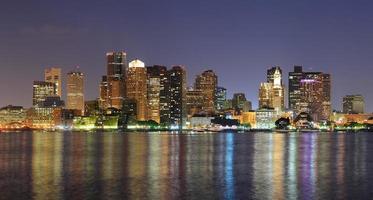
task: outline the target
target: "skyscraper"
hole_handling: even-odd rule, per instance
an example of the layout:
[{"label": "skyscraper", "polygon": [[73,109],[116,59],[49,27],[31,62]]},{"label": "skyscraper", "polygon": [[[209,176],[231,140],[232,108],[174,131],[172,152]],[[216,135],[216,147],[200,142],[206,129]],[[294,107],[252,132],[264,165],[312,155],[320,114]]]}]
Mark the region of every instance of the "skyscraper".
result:
[{"label": "skyscraper", "polygon": [[126,96],[128,99],[135,100],[136,102],[137,114],[136,112],[137,120],[138,120],[142,121],[147,120],[147,102],[148,104],[147,97],[147,74],[144,62],[141,61],[137,59],[130,62],[129,65],[126,78]]},{"label": "skyscraper", "polygon": [[278,114],[285,109],[284,100],[284,88],[282,78],[282,71],[280,67],[273,67],[267,70],[267,82],[265,83],[261,83],[259,91],[259,108],[273,108],[276,112]]},{"label": "skyscraper", "polygon": [[301,99],[300,82],[303,77],[303,73],[302,66],[294,66],[294,70],[293,72],[289,72],[289,82],[288,97],[289,105],[288,105],[290,109],[295,110]]},{"label": "skyscraper", "polygon": [[210,113],[213,113],[215,110],[216,100],[215,96],[216,94],[216,90],[218,82],[218,78],[216,74],[211,70],[209,70],[205,71],[196,77],[195,84],[195,89],[197,90],[201,90],[205,99],[204,100],[203,111]]},{"label": "skyscraper", "polygon": [[169,70],[168,70],[167,74],[169,86],[168,96],[169,98],[169,105],[170,119],[169,124],[173,126],[178,127],[180,130],[185,124],[187,115],[186,110],[186,105],[185,101],[186,95],[186,73],[185,69],[181,66],[174,66]]},{"label": "skyscraper", "polygon": [[78,110],[83,116],[84,114],[85,109],[84,96],[84,75],[82,72],[76,71],[72,71],[67,74],[67,90],[66,88],[67,94],[67,103],[66,105],[67,109],[71,109]]},{"label": "skyscraper", "polygon": [[52,96],[56,96],[56,87],[55,83],[42,81],[34,81],[33,84],[33,106],[36,107],[38,106],[45,101],[46,98]]},{"label": "skyscraper", "polygon": [[364,113],[364,109],[365,105],[364,98],[362,95],[348,95],[344,97],[343,98],[343,113],[350,114],[359,114]]},{"label": "skyscraper", "polygon": [[[125,76],[127,69],[127,60],[125,52],[109,52],[106,54],[107,62],[107,75],[103,79],[100,85],[100,102],[102,103],[101,108],[107,108],[111,107],[119,109],[123,108],[122,107],[123,101],[125,97]],[[107,92],[103,91],[104,87],[106,87]]]},{"label": "skyscraper", "polygon": [[217,87],[216,89],[215,98],[216,102],[214,103],[216,103],[215,107],[217,111],[222,111],[224,106],[224,104],[227,98],[227,92],[226,88],[222,87]]},{"label": "skyscraper", "polygon": [[53,67],[51,68],[49,68],[45,69],[44,73],[45,81],[46,82],[54,83],[56,87],[56,95],[60,97],[62,97],[62,87],[61,72],[61,68],[57,68]]},{"label": "skyscraper", "polygon": [[195,90],[192,86],[190,89],[189,87],[186,93],[186,109],[189,116],[192,116],[201,112],[202,110],[204,99],[204,97],[201,90]]},{"label": "skyscraper", "polygon": [[147,88],[148,110],[148,118],[155,121],[158,123],[162,122],[161,121],[161,116],[165,117],[165,115],[167,115],[168,108],[167,99],[167,68],[164,66],[155,65],[146,68],[147,74]]},{"label": "skyscraper", "polygon": [[107,76],[102,76],[102,79],[100,83],[99,90],[99,108],[103,110],[107,109],[109,105],[108,102],[108,83]]}]

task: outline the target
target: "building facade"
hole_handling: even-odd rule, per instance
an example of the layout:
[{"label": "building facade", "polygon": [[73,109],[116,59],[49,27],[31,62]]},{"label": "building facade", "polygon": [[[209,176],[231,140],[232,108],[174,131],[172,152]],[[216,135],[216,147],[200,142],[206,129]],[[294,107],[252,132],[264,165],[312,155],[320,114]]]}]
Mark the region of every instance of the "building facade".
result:
[{"label": "building facade", "polygon": [[129,99],[135,100],[136,104],[137,112],[136,117],[137,115],[137,120],[142,121],[147,120],[148,103],[147,96],[147,74],[144,62],[141,61],[137,59],[130,62],[129,65],[126,78],[126,97]]},{"label": "building facade", "polygon": [[206,70],[208,71],[205,71],[201,74],[197,76],[195,80],[195,84],[194,89],[202,91],[204,98],[203,106],[202,110],[206,112],[211,113],[215,112],[216,98],[215,99],[217,85],[218,83],[218,78],[216,74],[211,70]]},{"label": "building facade", "polygon": [[172,128],[182,129],[182,127],[186,125],[187,112],[186,111],[186,102],[185,104],[187,87],[186,78],[186,72],[183,66],[173,66],[169,71],[168,69],[167,75],[169,83],[169,89],[168,93],[169,103],[169,114],[170,112],[169,123]]},{"label": "building facade", "polygon": [[168,106],[167,99],[167,68],[164,66],[155,65],[146,68],[147,76],[147,89],[148,111],[148,119],[153,120],[159,123],[161,122],[161,116],[163,116],[162,118],[167,117]]},{"label": "building facade", "polygon": [[55,85],[56,95],[60,97],[62,97],[62,81],[61,72],[61,68],[57,68],[53,67],[51,68],[46,68],[44,72],[45,82],[54,83]]},{"label": "building facade", "polygon": [[36,107],[41,103],[45,101],[46,97],[52,96],[56,96],[56,87],[55,83],[42,81],[34,81],[33,84],[33,106]]},{"label": "building facade", "polygon": [[227,92],[226,88],[222,87],[217,87],[216,89],[215,98],[216,102],[214,103],[216,103],[215,107],[216,111],[220,111],[220,112],[224,110],[224,104],[227,98]]},{"label": "building facade", "polygon": [[68,109],[77,110],[82,114],[80,115],[84,115],[85,108],[84,95],[84,75],[82,72],[76,71],[72,71],[67,74],[67,86],[66,90],[67,94],[66,108]]},{"label": "building facade", "polygon": [[364,98],[362,95],[348,95],[344,97],[343,98],[343,113],[348,114],[363,114],[365,109],[365,105]]}]

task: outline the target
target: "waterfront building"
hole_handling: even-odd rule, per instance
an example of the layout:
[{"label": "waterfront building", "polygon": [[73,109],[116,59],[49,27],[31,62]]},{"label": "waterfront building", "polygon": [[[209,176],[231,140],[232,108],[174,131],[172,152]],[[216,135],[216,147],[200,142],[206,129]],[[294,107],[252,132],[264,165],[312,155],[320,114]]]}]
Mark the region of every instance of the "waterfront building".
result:
[{"label": "waterfront building", "polygon": [[364,109],[365,105],[364,98],[362,95],[348,95],[344,97],[343,98],[343,113],[348,114],[360,114],[364,113]]},{"label": "waterfront building", "polygon": [[108,85],[107,76],[102,76],[102,79],[100,83],[99,90],[99,106],[101,110],[103,110],[107,109],[109,105],[108,102]]},{"label": "waterfront building", "polygon": [[56,96],[56,87],[55,83],[42,81],[34,81],[33,84],[33,105],[34,107],[39,105],[41,102],[45,101],[46,97],[51,96]]},{"label": "waterfront building", "polygon": [[84,97],[84,75],[82,72],[76,71],[72,71],[67,74],[67,90],[66,88],[67,93],[67,97],[66,108],[69,109],[73,110],[77,110],[82,114],[80,115],[84,115],[85,108]]},{"label": "waterfront building", "polygon": [[55,91],[57,96],[62,97],[62,81],[61,72],[61,68],[51,67],[53,68],[49,68],[45,69],[44,74],[45,82],[47,82],[55,84]]},{"label": "waterfront building", "polygon": [[216,102],[215,109],[220,112],[224,110],[224,104],[227,98],[227,92],[226,88],[222,87],[220,87],[220,86],[216,88],[215,98]]},{"label": "waterfront building", "polygon": [[0,129],[3,128],[12,128],[16,129],[17,128],[21,128],[25,126],[26,116],[27,110],[25,109],[21,106],[15,106],[10,105],[0,108]]},{"label": "waterfront building", "polygon": [[271,129],[275,127],[276,115],[276,111],[273,109],[266,108],[262,108],[257,110],[256,111],[256,124],[255,128],[258,129]]},{"label": "waterfront building", "polygon": [[130,62],[129,65],[126,78],[126,97],[129,99],[135,100],[136,102],[137,112],[136,117],[137,115],[137,120],[142,121],[147,120],[147,113],[148,107],[147,109],[148,104],[147,95],[147,74],[144,62],[143,61],[137,59]]},{"label": "waterfront building", "polygon": [[88,116],[95,115],[99,115],[100,113],[99,101],[97,98],[96,100],[92,100],[86,101],[84,103],[85,105],[85,109],[84,114]]},{"label": "waterfront building", "polygon": [[218,83],[218,79],[217,75],[212,71],[214,70],[206,70],[201,74],[197,76],[195,80],[195,84],[194,89],[202,91],[203,96],[204,98],[202,111],[209,113],[213,113],[215,112],[216,98],[215,99],[217,85]]},{"label": "waterfront building", "polygon": [[30,109],[28,113],[27,114],[27,125],[32,128],[39,129],[55,129],[58,125],[62,124],[62,111],[64,106],[64,102],[61,100],[59,96],[47,96],[43,101],[38,103],[38,105]]},{"label": "waterfront building", "polygon": [[147,89],[148,111],[148,119],[153,120],[160,124],[161,120],[161,116],[163,116],[163,122],[165,117],[167,117],[168,110],[167,95],[167,68],[164,66],[155,65],[146,68],[147,76]]},{"label": "waterfront building", "polygon": [[296,115],[302,112],[308,113],[312,116],[313,120],[317,122],[322,121],[326,121],[330,120],[331,108],[331,78],[330,74],[319,72],[303,72],[302,67],[300,66],[294,66],[294,72],[289,72],[289,105]]},{"label": "waterfront building", "polygon": [[187,115],[185,99],[186,101],[186,92],[187,88],[186,81],[186,72],[183,66],[174,66],[167,72],[167,76],[169,84],[168,90],[169,106],[169,123],[171,126],[171,128],[183,129],[181,128],[186,125],[186,121]]}]

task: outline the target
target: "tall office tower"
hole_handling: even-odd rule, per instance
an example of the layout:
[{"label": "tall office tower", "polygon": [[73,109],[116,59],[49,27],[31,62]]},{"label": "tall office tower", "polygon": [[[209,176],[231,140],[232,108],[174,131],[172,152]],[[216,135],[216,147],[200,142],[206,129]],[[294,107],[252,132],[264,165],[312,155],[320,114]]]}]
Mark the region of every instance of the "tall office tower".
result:
[{"label": "tall office tower", "polygon": [[365,104],[364,99],[365,98],[361,95],[348,95],[344,97],[343,98],[343,113],[350,114],[359,114],[364,113]]},{"label": "tall office tower", "polygon": [[61,72],[61,68],[56,68],[52,67],[52,68],[45,69],[44,74],[45,78],[45,82],[47,82],[54,83],[56,86],[56,95],[60,97],[62,97],[62,87]]},{"label": "tall office tower", "polygon": [[85,108],[84,95],[84,75],[82,72],[76,71],[72,71],[67,74],[67,90],[66,88],[67,94],[67,103],[66,105],[67,109],[72,109],[77,110],[82,114],[80,115],[84,115]]},{"label": "tall office tower", "polygon": [[124,52],[110,52],[106,54],[107,60],[107,100],[106,99],[107,106],[105,107],[111,107],[119,109],[123,108],[122,107],[123,101],[125,97],[125,77],[127,69],[127,62],[126,53]]},{"label": "tall office tower", "polygon": [[252,106],[250,101],[247,101],[247,100],[244,93],[235,93],[233,96],[232,103],[232,107],[236,110],[240,111],[241,112],[247,112],[252,109]]},{"label": "tall office tower", "polygon": [[165,66],[153,65],[155,66],[146,67],[147,77],[147,88],[148,110],[148,119],[153,120],[160,124],[161,121],[161,116],[168,117],[167,114],[168,109],[167,98],[167,69]]},{"label": "tall office tower", "polygon": [[40,104],[44,102],[46,98],[52,96],[56,96],[56,87],[55,83],[42,81],[34,81],[33,84],[33,105],[34,107],[38,107]]},{"label": "tall office tower", "polygon": [[324,74],[320,72],[304,72],[303,77],[300,82],[300,102],[296,104],[296,109],[297,113],[302,112],[307,112],[312,116],[314,121],[328,120],[330,119],[331,109],[330,96],[331,98],[330,89],[330,74]]},{"label": "tall office tower", "polygon": [[147,120],[147,102],[148,104],[147,97],[147,74],[144,62],[141,61],[137,59],[130,62],[129,65],[126,78],[126,97],[131,100],[133,100],[136,102],[137,114],[136,112],[137,120],[138,120],[142,121]]},{"label": "tall office tower", "polygon": [[99,108],[102,110],[104,110],[108,108],[108,85],[107,76],[102,76],[102,79],[100,83],[99,90],[100,95],[99,98]]},{"label": "tall office tower", "polygon": [[187,114],[186,109],[186,105],[185,101],[186,97],[186,73],[185,69],[181,66],[173,66],[167,73],[169,88],[168,92],[169,102],[169,107],[170,119],[169,124],[172,126],[177,127],[180,129],[184,126],[185,126]]},{"label": "tall office tower", "polygon": [[272,83],[264,82],[265,83],[261,83],[259,91],[259,109],[264,108],[272,108],[274,107],[273,102],[273,85]]},{"label": "tall office tower", "polygon": [[193,88],[188,88],[187,92],[186,93],[186,109],[189,116],[192,116],[201,112],[202,110],[204,99],[204,97],[201,90],[196,90]]},{"label": "tall office tower", "polygon": [[267,71],[267,83],[271,83],[271,90],[270,92],[271,98],[270,98],[272,102],[270,103],[271,105],[270,107],[274,108],[277,113],[279,113],[285,109],[284,86],[283,87],[282,75],[282,71],[280,67],[273,67],[268,70]]},{"label": "tall office tower", "polygon": [[215,107],[217,111],[222,111],[224,106],[224,104],[226,100],[227,95],[227,91],[226,88],[222,87],[217,87],[216,90],[215,96],[216,102],[214,103],[216,103]]},{"label": "tall office tower", "polygon": [[297,106],[297,104],[299,104],[301,99],[300,82],[303,77],[303,73],[302,66],[294,66],[294,70],[293,72],[289,72],[289,86],[288,93],[289,109],[295,110]]},{"label": "tall office tower", "polygon": [[272,83],[275,84],[275,81],[277,85],[283,85],[282,78],[282,69],[278,66],[274,66],[276,67],[273,67],[267,70],[267,81],[268,83]]},{"label": "tall office tower", "polygon": [[215,111],[216,100],[215,98],[216,90],[218,82],[218,78],[216,74],[211,70],[207,70],[202,73],[202,74],[197,76],[195,82],[195,89],[197,90],[201,90],[205,99],[203,109],[205,112],[212,113]]}]

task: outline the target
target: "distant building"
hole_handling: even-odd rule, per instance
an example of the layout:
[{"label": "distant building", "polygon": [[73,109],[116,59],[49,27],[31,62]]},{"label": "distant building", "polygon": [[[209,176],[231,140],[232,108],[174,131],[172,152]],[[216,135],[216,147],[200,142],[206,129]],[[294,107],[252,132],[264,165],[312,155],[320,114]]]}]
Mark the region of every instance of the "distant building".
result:
[{"label": "distant building", "polygon": [[36,106],[30,109],[27,114],[27,125],[32,128],[39,129],[55,129],[58,125],[62,124],[62,111],[64,106],[64,102],[61,100],[59,96],[48,96],[41,102]]},{"label": "distant building", "polygon": [[148,101],[147,98],[147,74],[144,62],[141,61],[137,59],[130,62],[129,65],[126,78],[126,97],[129,99],[135,100],[136,101],[137,111],[137,120],[142,121],[147,120]]},{"label": "distant building", "polygon": [[167,99],[167,68],[164,66],[155,65],[146,68],[147,74],[147,88],[148,110],[148,119],[156,121],[159,124],[161,120],[161,116],[167,117],[168,108]]},{"label": "distant building", "polygon": [[169,89],[168,93],[169,103],[169,110],[170,114],[169,123],[171,126],[176,127],[180,129],[184,126],[186,125],[186,121],[187,115],[185,99],[186,101],[186,91],[187,87],[186,82],[186,73],[185,69],[181,66],[174,66],[167,72],[167,76],[169,83]]},{"label": "distant building", "polygon": [[95,115],[99,115],[100,113],[99,100],[91,100],[89,101],[85,101],[85,110],[84,114],[88,116]]},{"label": "distant building", "polygon": [[348,95],[344,97],[343,98],[343,113],[348,114],[360,114],[364,113],[365,104],[364,99],[365,98],[361,95]]},{"label": "distant building", "polygon": [[244,93],[236,93],[233,95],[232,104],[233,109],[234,109],[239,112],[247,112],[252,109],[252,105],[250,101],[247,101],[247,100]]},{"label": "distant building", "polygon": [[191,88],[187,90],[186,95],[186,106],[187,112],[189,116],[193,116],[194,115],[202,112],[203,104],[204,106],[204,101],[205,99],[201,90],[196,90],[193,88]]},{"label": "distant building", "polygon": [[218,78],[216,74],[211,70],[209,70],[205,71],[196,77],[194,89],[202,91],[204,98],[203,107],[203,111],[210,113],[211,113],[215,112],[216,98],[215,99],[217,85],[218,83]]},{"label": "distant building", "polygon": [[45,101],[46,97],[52,96],[56,96],[56,86],[55,84],[51,82],[39,81],[34,81],[33,84],[33,105],[34,107],[37,106],[44,101]]},{"label": "distant building", "polygon": [[106,54],[107,62],[107,74],[102,79],[100,86],[100,106],[102,109],[113,108],[121,109],[125,95],[125,80],[127,68],[127,58],[125,52],[109,52]]},{"label": "distant building", "polygon": [[284,88],[282,80],[282,71],[280,67],[273,67],[268,70],[267,71],[267,82],[263,83],[261,83],[259,91],[259,108],[274,108],[277,113],[278,113],[282,112],[285,108],[284,101]]},{"label": "distant building", "polygon": [[224,108],[224,104],[227,98],[227,90],[223,87],[217,87],[216,89],[215,98],[216,102],[214,103],[216,103],[215,107],[217,111],[222,111]]},{"label": "distant building", "polygon": [[51,68],[45,69],[44,74],[45,78],[45,82],[54,83],[55,85],[56,95],[60,97],[62,97],[62,81],[61,72],[61,68],[57,68],[53,67]]},{"label": "distant building", "polygon": [[81,115],[84,115],[85,108],[84,97],[84,74],[78,71],[72,71],[67,74],[67,90],[66,88],[67,93],[67,97],[66,108],[69,109],[76,110],[80,111]]},{"label": "distant building", "polygon": [[331,79],[330,74],[326,74],[321,72],[303,72],[302,67],[300,66],[294,66],[294,72],[289,72],[289,105],[296,115],[302,112],[309,113],[316,122],[324,120],[329,120],[331,113]]}]

